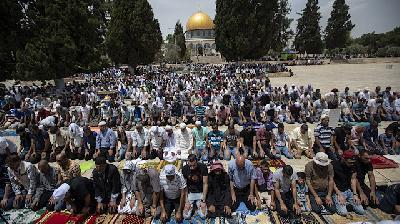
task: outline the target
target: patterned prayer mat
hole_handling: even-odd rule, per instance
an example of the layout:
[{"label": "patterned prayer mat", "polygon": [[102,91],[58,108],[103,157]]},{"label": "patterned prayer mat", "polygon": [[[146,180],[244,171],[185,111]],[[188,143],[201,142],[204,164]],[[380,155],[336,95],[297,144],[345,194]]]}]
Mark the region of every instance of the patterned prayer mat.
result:
[{"label": "patterned prayer mat", "polygon": [[292,219],[287,217],[283,217],[279,215],[276,211],[269,212],[270,216],[271,223],[276,224],[290,224],[294,223],[311,224],[324,224],[328,223],[322,216],[312,212],[302,213],[300,217],[295,219]]},{"label": "patterned prayer mat", "polygon": [[97,217],[93,216],[86,217],[82,215],[75,215],[69,212],[65,211],[60,212],[50,211],[46,211],[40,218],[35,221],[35,224],[79,224],[77,223],[94,224]]},{"label": "patterned prayer mat", "polygon": [[[176,160],[175,162],[171,163],[164,160],[155,159],[153,160],[146,160],[145,163],[140,163],[138,166],[141,168],[153,168],[160,172],[166,164],[173,164],[180,170],[182,166],[182,161],[180,160]],[[122,162],[121,160],[117,166],[119,170],[122,170],[125,164],[126,160],[123,160]]]},{"label": "patterned prayer mat", "polygon": [[337,214],[329,215],[325,215],[323,216],[327,222],[331,223],[340,224],[345,224],[353,222],[365,222],[376,223],[380,221],[387,220],[393,220],[393,217],[389,214],[382,212],[381,210],[368,207],[366,210],[366,215],[363,216],[355,214],[354,212],[350,212],[351,216],[348,217],[344,217]]},{"label": "patterned prayer mat", "polygon": [[135,215],[130,215],[117,214],[113,215],[101,215],[96,217],[96,224],[143,224],[145,220]]},{"label": "patterned prayer mat", "polygon": [[[44,212],[45,214],[45,209],[43,209],[36,211],[36,212],[29,209],[13,209],[3,213],[3,216],[9,224],[29,224],[34,223]],[[3,224],[3,220],[0,219],[0,223]]]},{"label": "patterned prayer mat", "polygon": [[[269,160],[269,163],[270,169],[273,173],[274,172],[279,168],[280,168],[286,165],[284,161],[280,159],[272,159],[274,160]],[[256,159],[258,160],[253,160],[252,162],[255,167],[258,167],[260,164],[262,160],[260,159]]]}]

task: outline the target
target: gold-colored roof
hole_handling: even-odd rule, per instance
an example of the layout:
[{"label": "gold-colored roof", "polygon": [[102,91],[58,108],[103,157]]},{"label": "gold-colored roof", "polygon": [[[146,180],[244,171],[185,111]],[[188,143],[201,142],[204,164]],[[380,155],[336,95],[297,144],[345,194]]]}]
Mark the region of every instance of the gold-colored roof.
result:
[{"label": "gold-colored roof", "polygon": [[196,30],[207,29],[214,29],[214,25],[213,21],[207,14],[200,11],[191,16],[188,20],[186,26],[186,31]]}]

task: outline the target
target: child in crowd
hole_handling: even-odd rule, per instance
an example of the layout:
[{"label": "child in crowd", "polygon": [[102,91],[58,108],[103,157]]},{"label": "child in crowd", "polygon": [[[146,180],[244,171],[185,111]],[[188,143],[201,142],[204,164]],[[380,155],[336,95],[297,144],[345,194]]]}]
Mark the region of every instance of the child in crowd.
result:
[{"label": "child in crowd", "polygon": [[273,172],[270,170],[269,163],[268,159],[265,159],[260,162],[260,166],[256,168],[256,174],[257,178],[256,183],[256,191],[257,207],[260,208],[262,203],[263,204],[264,204],[271,209],[275,209],[274,199],[274,195],[273,176]]},{"label": "child in crowd", "polygon": [[117,132],[118,140],[120,144],[120,146],[117,155],[117,161],[121,161],[121,160],[125,159],[125,155],[128,147],[128,140],[126,132],[124,127],[120,126],[122,127],[119,127]]},{"label": "child in crowd", "polygon": [[297,174],[298,180],[297,178],[296,184],[297,200],[301,209],[302,212],[307,212],[311,211],[311,207],[310,200],[308,192],[308,187],[305,182],[306,176],[304,172],[298,172]]}]

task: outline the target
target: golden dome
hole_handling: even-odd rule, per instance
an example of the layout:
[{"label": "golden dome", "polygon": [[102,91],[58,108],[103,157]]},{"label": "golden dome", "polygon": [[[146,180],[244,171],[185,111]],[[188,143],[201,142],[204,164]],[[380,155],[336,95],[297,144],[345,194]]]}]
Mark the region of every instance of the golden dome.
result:
[{"label": "golden dome", "polygon": [[191,16],[188,20],[186,26],[186,31],[196,30],[209,29],[214,29],[214,24],[212,19],[205,13],[199,11]]}]

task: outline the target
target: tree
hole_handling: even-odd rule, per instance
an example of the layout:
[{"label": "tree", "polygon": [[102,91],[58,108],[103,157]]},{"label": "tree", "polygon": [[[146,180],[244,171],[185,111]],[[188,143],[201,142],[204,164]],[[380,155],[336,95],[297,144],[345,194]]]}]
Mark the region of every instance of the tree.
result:
[{"label": "tree", "polygon": [[179,56],[181,60],[183,60],[185,59],[186,51],[186,46],[185,37],[183,32],[183,28],[179,20],[178,20],[175,26],[174,35],[174,41],[177,43],[175,43],[179,48]]},{"label": "tree", "polygon": [[328,20],[327,25],[325,31],[325,41],[327,49],[340,48],[344,48],[350,37],[350,32],[354,27],[351,21],[351,17],[349,13],[349,6],[345,2],[345,0],[335,0],[333,4],[333,9],[332,9],[330,18]]},{"label": "tree", "polygon": [[298,20],[297,29],[297,33],[295,39],[294,44],[296,48],[299,52],[305,52],[313,54],[318,54],[322,53],[323,47],[323,43],[321,39],[320,27],[319,23],[321,16],[319,11],[318,0],[308,0],[305,9],[302,10],[302,15]]},{"label": "tree", "polygon": [[14,0],[2,0],[0,3],[0,61],[0,80],[8,78],[15,72],[16,52],[19,48],[20,49],[22,44],[21,35],[22,28],[21,27],[21,22],[23,17],[22,8],[18,1]]},{"label": "tree", "polygon": [[274,28],[274,19],[278,9],[278,0],[236,0],[234,1],[218,0],[216,2],[215,31],[215,38],[217,51],[219,51],[229,61],[235,60],[252,59],[257,59],[265,55],[271,47],[272,41],[275,35]]},{"label": "tree", "polygon": [[180,47],[173,43],[167,43],[166,45],[165,60],[170,63],[176,63],[181,59],[180,54],[181,50]]},{"label": "tree", "polygon": [[290,8],[287,0],[279,0],[278,9],[274,19],[274,23],[275,28],[273,29],[276,33],[274,39],[273,37],[272,50],[279,53],[286,47],[288,41],[293,34],[294,34],[292,30],[290,29],[290,25],[293,20],[293,19],[288,18],[288,14],[289,14],[291,10]]},{"label": "tree", "polygon": [[26,80],[36,80],[57,79],[69,76],[75,73],[80,72],[94,71],[99,69],[103,66],[102,53],[102,43],[105,29],[102,8],[102,0],[87,0],[79,1],[57,0],[48,1],[46,0],[37,0],[33,6],[27,10],[27,15],[30,15],[28,22],[32,27],[33,35],[27,42],[23,49],[17,52],[16,78]]},{"label": "tree", "polygon": [[162,38],[158,20],[154,18],[152,9],[147,0],[115,0],[111,14],[111,19],[106,39],[107,52],[113,62],[117,64],[127,64],[135,68],[139,64],[145,64],[153,62],[157,53],[162,45]]}]

